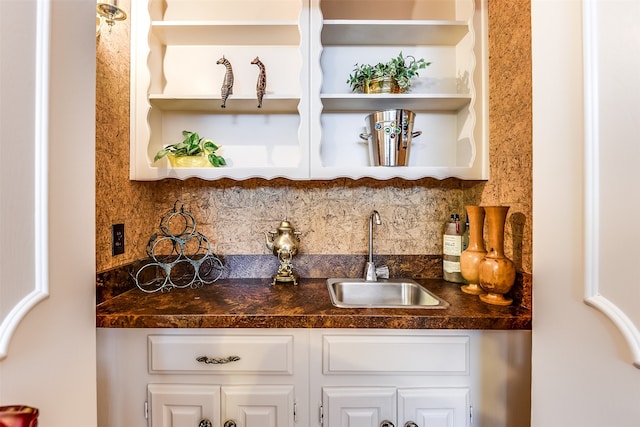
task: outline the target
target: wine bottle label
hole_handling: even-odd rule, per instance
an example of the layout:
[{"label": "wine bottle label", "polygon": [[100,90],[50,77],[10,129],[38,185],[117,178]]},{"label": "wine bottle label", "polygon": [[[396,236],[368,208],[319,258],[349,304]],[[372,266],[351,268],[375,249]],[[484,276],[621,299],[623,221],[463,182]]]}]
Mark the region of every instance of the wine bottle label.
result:
[{"label": "wine bottle label", "polygon": [[443,254],[446,255],[460,256],[462,252],[462,236],[458,235],[451,235],[445,234],[443,241]]},{"label": "wine bottle label", "polygon": [[461,271],[460,266],[460,262],[457,262],[444,260],[443,263],[443,271],[447,273],[454,273],[459,272]]}]

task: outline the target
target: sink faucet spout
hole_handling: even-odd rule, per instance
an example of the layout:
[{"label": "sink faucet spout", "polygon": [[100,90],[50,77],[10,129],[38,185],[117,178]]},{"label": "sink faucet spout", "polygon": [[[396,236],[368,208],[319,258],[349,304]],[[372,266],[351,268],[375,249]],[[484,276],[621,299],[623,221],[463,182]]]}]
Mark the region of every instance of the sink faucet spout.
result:
[{"label": "sink faucet spout", "polygon": [[365,267],[365,281],[377,281],[378,276],[386,278],[390,277],[389,276],[388,267],[384,266],[376,268],[373,260],[373,225],[374,219],[377,226],[382,224],[380,216],[378,211],[374,210],[371,214],[369,218],[369,242],[368,261]]},{"label": "sink faucet spout", "polygon": [[379,214],[377,210],[374,210],[371,214],[369,220],[369,245],[368,260],[371,264],[373,261],[373,222],[375,218],[376,225],[381,225],[381,219]]}]

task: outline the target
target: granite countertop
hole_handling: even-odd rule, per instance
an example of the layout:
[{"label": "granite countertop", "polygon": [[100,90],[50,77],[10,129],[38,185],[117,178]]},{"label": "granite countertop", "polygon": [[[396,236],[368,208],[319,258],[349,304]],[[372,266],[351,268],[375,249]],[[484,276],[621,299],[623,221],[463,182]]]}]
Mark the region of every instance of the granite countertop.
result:
[{"label": "granite countertop", "polygon": [[463,294],[457,284],[449,283],[439,279],[418,279],[417,281],[451,305],[446,309],[348,309],[334,307],[331,303],[325,279],[301,279],[298,286],[278,284],[272,287],[270,279],[252,279],[226,278],[209,285],[194,289],[175,289],[169,292],[146,293],[134,288],[106,300],[97,305],[96,326],[104,328],[378,328],[401,329],[531,329],[532,314],[528,308],[518,305],[504,307],[488,305],[480,301],[477,296]]}]

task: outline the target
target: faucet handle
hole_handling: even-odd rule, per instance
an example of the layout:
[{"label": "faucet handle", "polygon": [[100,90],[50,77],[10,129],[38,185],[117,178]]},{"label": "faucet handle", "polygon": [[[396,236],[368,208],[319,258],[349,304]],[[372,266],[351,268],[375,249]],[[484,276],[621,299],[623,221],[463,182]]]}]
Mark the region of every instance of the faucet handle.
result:
[{"label": "faucet handle", "polygon": [[367,281],[376,281],[377,279],[376,270],[375,266],[373,262],[367,262],[365,266],[365,270],[364,274],[366,282]]},{"label": "faucet handle", "polygon": [[388,266],[384,265],[386,266],[380,266],[375,268],[375,272],[377,277],[380,278],[388,279],[389,277],[389,270]]}]

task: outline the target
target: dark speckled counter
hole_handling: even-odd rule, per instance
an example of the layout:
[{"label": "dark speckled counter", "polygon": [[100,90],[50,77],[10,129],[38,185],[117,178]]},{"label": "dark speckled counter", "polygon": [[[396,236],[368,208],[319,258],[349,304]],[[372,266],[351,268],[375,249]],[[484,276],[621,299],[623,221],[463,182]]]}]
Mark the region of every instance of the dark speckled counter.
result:
[{"label": "dark speckled counter", "polygon": [[299,286],[285,285],[271,286],[271,279],[251,279],[227,278],[197,289],[176,289],[169,292],[147,294],[134,287],[97,305],[96,326],[104,328],[379,328],[402,329],[501,329],[506,330],[531,329],[532,311],[521,305],[505,307],[491,306],[480,301],[478,297],[462,293],[457,285],[438,279],[418,279],[420,283],[451,305],[445,309],[351,309],[337,308],[332,305],[324,279],[301,279]]}]

